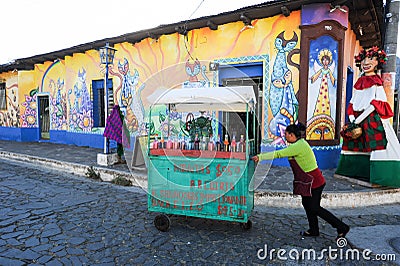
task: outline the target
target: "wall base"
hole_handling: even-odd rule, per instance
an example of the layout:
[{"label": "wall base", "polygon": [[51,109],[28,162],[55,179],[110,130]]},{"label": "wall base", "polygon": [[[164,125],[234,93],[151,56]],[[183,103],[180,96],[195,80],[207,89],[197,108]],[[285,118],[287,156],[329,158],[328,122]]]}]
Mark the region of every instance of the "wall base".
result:
[{"label": "wall base", "polygon": [[[318,165],[321,170],[336,168],[338,165],[341,149],[341,145],[335,146],[313,146],[311,147],[315,155]],[[287,158],[278,158],[273,160],[272,165],[282,167],[290,167]],[[283,148],[287,146],[277,146],[266,144],[261,144],[261,152],[270,152],[276,149],[278,150]]]}]

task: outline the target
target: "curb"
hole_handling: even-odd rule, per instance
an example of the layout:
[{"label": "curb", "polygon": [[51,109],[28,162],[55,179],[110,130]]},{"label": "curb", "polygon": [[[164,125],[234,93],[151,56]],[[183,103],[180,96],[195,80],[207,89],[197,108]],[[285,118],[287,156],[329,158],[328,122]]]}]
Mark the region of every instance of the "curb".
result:
[{"label": "curb", "polygon": [[[346,192],[338,193],[328,192],[322,194],[321,206],[328,208],[354,208],[392,204],[398,204],[400,201],[400,189],[387,189],[371,192]],[[293,195],[291,192],[281,191],[260,191],[255,193],[255,198],[254,200],[256,205],[261,205],[271,207],[279,207],[302,208],[301,197]]]},{"label": "curb", "polygon": [[[84,176],[86,172],[90,166],[81,164],[61,161],[50,159],[34,156],[15,153],[9,152],[0,151],[0,157],[13,161],[17,161],[39,165],[46,168],[57,169],[57,170],[73,174]],[[132,181],[147,182],[147,176],[139,175],[133,175],[133,173],[129,172],[106,168],[97,166],[93,166],[94,170],[100,173],[102,181],[109,182],[117,176],[121,176]]]},{"label": "curb", "polygon": [[[372,206],[388,204],[394,204],[400,202],[400,188],[395,189],[381,189],[376,191],[366,192],[344,192],[340,193],[332,192],[323,193],[321,203],[322,206],[329,208],[351,208]],[[0,157],[4,159],[34,164],[61,171],[84,176],[89,166],[81,164],[65,162],[56,160],[21,154],[9,152],[0,151]],[[254,204],[268,207],[302,208],[301,201],[301,197],[293,195],[290,191],[275,191],[261,190],[254,193]],[[101,179],[104,181],[109,182],[117,176],[123,177],[132,181],[134,186],[147,189],[147,175],[105,168],[103,167],[93,166],[94,170],[100,173]]]}]

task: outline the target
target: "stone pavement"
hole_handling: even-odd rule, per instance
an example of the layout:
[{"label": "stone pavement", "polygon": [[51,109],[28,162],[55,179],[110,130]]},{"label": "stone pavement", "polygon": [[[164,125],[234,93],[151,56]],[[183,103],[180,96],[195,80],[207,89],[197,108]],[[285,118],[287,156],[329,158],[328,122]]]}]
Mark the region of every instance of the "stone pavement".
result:
[{"label": "stone pavement", "polygon": [[[320,238],[302,239],[297,233],[306,228],[306,221],[300,198],[291,195],[292,174],[289,168],[259,165],[256,172],[256,183],[260,183],[255,192],[255,208],[252,215],[253,227],[249,232],[238,232],[226,222],[196,218],[172,217],[172,229],[166,233],[159,233],[152,223],[155,214],[147,212],[146,194],[138,187],[119,187],[106,182],[95,182],[82,176],[91,165],[99,172],[104,180],[110,180],[117,175],[122,175],[142,185],[146,182],[146,169],[142,167],[129,167],[125,164],[119,164],[108,167],[97,167],[96,156],[103,150],[85,147],[48,143],[29,143],[0,141],[0,265],[42,265],[47,263],[51,265],[86,265],[183,264],[252,264],[266,264],[254,254],[267,243],[269,248],[284,249],[313,247],[319,250],[329,247],[336,248],[334,229],[322,222],[321,227],[322,234]],[[322,204],[352,226],[346,247],[373,251],[373,254],[396,254],[398,260],[374,265],[400,265],[400,220],[399,189],[371,188],[333,177],[334,169],[323,170],[327,183]],[[340,265],[344,262],[325,260],[314,265]],[[275,258],[267,263],[283,263]],[[243,254],[236,258],[236,252]],[[207,260],[202,260],[204,253]]]},{"label": "stone pavement", "polygon": [[[93,166],[96,171],[100,173],[102,180],[109,181],[118,175],[131,179],[135,185],[147,187],[147,172],[145,167],[128,167],[127,164],[118,164],[107,167],[97,165],[97,154],[103,152],[102,149],[98,149],[86,147],[82,147],[44,142],[20,142],[0,140],[0,158],[34,163],[53,168],[73,173],[84,175],[88,168]],[[325,207],[355,207],[368,206],[382,204],[391,204],[400,202],[400,189],[380,188],[373,188],[367,187],[341,179],[334,177],[335,169],[326,169],[323,173],[327,181],[323,196],[322,203]],[[255,200],[256,204],[261,204],[265,206],[284,207],[297,207],[301,205],[300,197],[293,196],[291,192],[293,176],[290,168],[282,167],[270,167],[269,165],[259,164],[256,169],[255,180],[256,187],[255,194]]]},{"label": "stone pavement", "polygon": [[[351,207],[330,209],[336,215],[351,226],[351,230],[346,239],[335,241],[336,231],[321,220],[320,227],[321,237],[303,238],[298,233],[308,227],[304,211],[300,208],[270,207],[259,204],[255,206],[251,216],[253,227],[249,230],[242,230],[236,223],[215,220],[178,216],[171,217],[172,224],[169,232],[160,232],[153,226],[153,220],[156,214],[147,211],[147,195],[142,189],[135,187],[122,187],[106,182],[98,182],[77,174],[73,174],[30,161],[12,160],[3,156],[0,160],[0,265],[263,265],[400,265],[400,205],[396,204],[355,208]],[[55,149],[62,159],[71,156],[72,150]],[[26,153],[33,150],[27,146]]]}]

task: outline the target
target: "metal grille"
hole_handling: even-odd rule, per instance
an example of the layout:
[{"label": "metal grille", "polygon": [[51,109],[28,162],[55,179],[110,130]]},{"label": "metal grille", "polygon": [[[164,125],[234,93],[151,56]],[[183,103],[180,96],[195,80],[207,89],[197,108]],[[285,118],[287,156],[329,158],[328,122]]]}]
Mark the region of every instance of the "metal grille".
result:
[{"label": "metal grille", "polygon": [[39,105],[40,125],[41,138],[47,139],[49,138],[50,122],[50,113],[49,100],[48,96],[39,96]]},{"label": "metal grille", "polygon": [[4,83],[0,83],[0,110],[5,110],[6,108],[6,84]]}]

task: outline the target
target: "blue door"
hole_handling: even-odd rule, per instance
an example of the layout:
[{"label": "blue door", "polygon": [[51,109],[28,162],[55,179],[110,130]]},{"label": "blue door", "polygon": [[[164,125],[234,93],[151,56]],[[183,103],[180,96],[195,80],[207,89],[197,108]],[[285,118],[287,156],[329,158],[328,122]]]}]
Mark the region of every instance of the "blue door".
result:
[{"label": "blue door", "polygon": [[[105,122],[104,101],[104,80],[94,80],[92,81],[93,103],[93,115],[94,127],[105,127]],[[112,79],[109,79],[107,83],[107,84],[109,99],[112,98],[113,93],[112,86]]]}]

